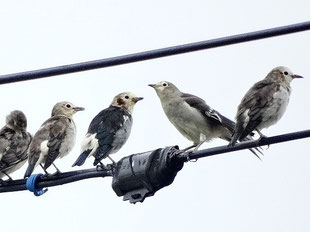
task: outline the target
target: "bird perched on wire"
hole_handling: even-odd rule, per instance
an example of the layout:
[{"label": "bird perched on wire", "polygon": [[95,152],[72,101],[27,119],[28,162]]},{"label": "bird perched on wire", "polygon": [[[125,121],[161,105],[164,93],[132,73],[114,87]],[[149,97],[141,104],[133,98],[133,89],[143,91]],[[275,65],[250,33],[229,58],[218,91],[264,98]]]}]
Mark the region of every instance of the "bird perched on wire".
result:
[{"label": "bird perched on wire", "polygon": [[20,110],[15,110],[10,113],[6,118],[6,124],[0,131],[0,179],[6,175],[11,181],[13,179],[8,175],[22,167],[27,160],[28,155],[27,154],[27,150],[32,138],[31,134],[26,131],[27,127],[27,121],[26,117],[23,112],[19,111]]},{"label": "bird perched on wire", "polygon": [[[183,149],[183,151],[193,148],[195,148],[194,152],[205,142],[209,141],[215,138],[220,138],[227,141],[230,141],[234,132],[235,123],[207,105],[204,100],[194,95],[181,92],[173,83],[166,81],[162,81],[155,84],[149,84],[150,87],[154,88],[159,98],[164,111],[169,120],[184,137],[193,142],[193,145],[187,148]],[[249,149],[258,157],[259,157],[253,149]],[[250,141],[250,136],[245,139]]]},{"label": "bird perched on wire", "polygon": [[56,169],[58,173],[60,171],[53,162],[57,159],[63,157],[69,153],[72,149],[74,145],[75,141],[76,133],[76,127],[72,117],[76,112],[85,110],[83,107],[78,107],[69,102],[58,102],[54,107],[53,106],[51,117],[42,124],[39,130],[35,134],[31,143],[29,147],[28,154],[28,162],[29,164],[24,176],[25,178],[30,176],[37,165],[41,166],[45,172],[48,167],[52,164]]},{"label": "bird perched on wire", "polygon": [[292,71],[286,67],[280,66],[272,69],[264,79],[256,83],[250,88],[241,101],[236,114],[236,126],[234,135],[229,145],[234,145],[236,141],[244,138],[254,130],[258,132],[261,138],[265,136],[260,131],[261,129],[266,128],[274,124],[283,116],[288,104],[291,91],[290,82],[296,78],[301,78],[303,77],[292,73]]},{"label": "bird perched on wire", "polygon": [[86,136],[82,142],[81,149],[81,154],[74,163],[71,167],[84,165],[85,159],[93,155],[95,158],[93,165],[95,166],[99,163],[101,163],[101,160],[107,157],[114,163],[113,159],[111,159],[110,154],[116,153],[126,142],[130,134],[132,125],[132,115],[135,104],[144,98],[138,97],[134,94],[130,92],[125,92],[119,94],[115,96],[110,106],[100,112],[94,117],[89,126]]}]

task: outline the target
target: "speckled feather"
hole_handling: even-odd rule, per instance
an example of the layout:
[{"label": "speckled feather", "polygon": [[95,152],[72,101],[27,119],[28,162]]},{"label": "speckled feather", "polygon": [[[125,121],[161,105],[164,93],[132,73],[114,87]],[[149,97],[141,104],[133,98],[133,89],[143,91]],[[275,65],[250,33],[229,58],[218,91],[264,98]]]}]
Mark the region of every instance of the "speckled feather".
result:
[{"label": "speckled feather", "polygon": [[[9,174],[20,168],[26,161],[28,156],[27,151],[32,138],[31,134],[26,131],[26,126],[22,129],[11,125],[10,126],[6,125],[0,131],[0,171],[0,178],[4,177],[4,173]],[[14,111],[8,117],[15,113],[22,114],[24,113],[18,111]],[[22,120],[26,120],[24,114]]]},{"label": "speckled feather", "polygon": [[230,145],[234,145],[237,140],[245,138],[250,133],[254,130],[260,131],[261,129],[266,128],[276,123],[281,118],[285,111],[289,101],[291,91],[290,82],[295,78],[301,78],[301,76],[293,74],[288,68],[281,66],[275,68],[262,80],[256,83],[250,88],[242,99],[240,104],[239,104],[236,116],[237,123],[236,124],[236,130],[230,143]]}]

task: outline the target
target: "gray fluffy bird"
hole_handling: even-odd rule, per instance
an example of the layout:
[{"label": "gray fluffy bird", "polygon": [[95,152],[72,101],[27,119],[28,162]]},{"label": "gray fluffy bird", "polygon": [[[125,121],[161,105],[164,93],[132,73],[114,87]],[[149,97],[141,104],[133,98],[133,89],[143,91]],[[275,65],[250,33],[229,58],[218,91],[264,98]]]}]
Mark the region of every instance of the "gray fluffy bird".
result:
[{"label": "gray fluffy bird", "polygon": [[35,134],[31,143],[29,147],[28,154],[28,161],[29,165],[25,173],[25,177],[29,177],[32,173],[35,167],[40,164],[44,171],[52,164],[57,169],[58,173],[59,171],[53,162],[57,159],[61,158],[68,154],[72,149],[74,145],[75,141],[76,133],[76,127],[72,117],[76,112],[84,110],[84,108],[76,106],[69,102],[58,102],[53,108],[52,113],[50,118],[43,123],[39,130]]},{"label": "gray fluffy bird", "polygon": [[244,138],[254,130],[255,130],[259,133],[261,138],[265,136],[260,131],[261,129],[266,128],[276,123],[283,116],[288,104],[291,91],[290,82],[296,78],[302,78],[302,76],[296,75],[286,67],[280,66],[272,69],[264,79],[256,83],[250,88],[241,101],[236,114],[236,130],[230,143],[230,145],[234,145],[236,141]]},{"label": "gray fluffy bird", "polygon": [[137,97],[132,93],[128,92],[124,92],[119,94],[115,96],[110,106],[97,114],[91,122],[87,132],[81,146],[81,154],[72,166],[79,166],[83,165],[86,159],[91,156],[96,157],[93,164],[94,166],[101,162],[101,160],[107,157],[114,163],[110,156],[110,154],[116,153],[126,142],[130,134],[132,125],[132,114],[135,104],[139,101],[143,99],[142,97]]},{"label": "gray fluffy bird", "polygon": [[23,112],[16,110],[10,113],[6,118],[6,124],[0,131],[0,179],[6,175],[9,179],[13,179],[8,174],[12,173],[22,167],[27,160],[27,150],[31,141],[31,135],[26,131],[27,125],[27,121],[26,117]]},{"label": "gray fluffy bird", "polygon": [[[155,84],[149,84],[150,87],[154,88],[159,98],[164,111],[169,120],[183,136],[194,143],[193,145],[183,150],[184,151],[194,147],[196,151],[200,146],[202,144],[215,138],[220,138],[227,141],[230,141],[234,132],[235,123],[207,105],[204,100],[194,95],[181,92],[175,85],[167,81],[162,81]],[[259,159],[259,157],[252,148],[251,150]],[[248,137],[246,140],[252,139]]]}]

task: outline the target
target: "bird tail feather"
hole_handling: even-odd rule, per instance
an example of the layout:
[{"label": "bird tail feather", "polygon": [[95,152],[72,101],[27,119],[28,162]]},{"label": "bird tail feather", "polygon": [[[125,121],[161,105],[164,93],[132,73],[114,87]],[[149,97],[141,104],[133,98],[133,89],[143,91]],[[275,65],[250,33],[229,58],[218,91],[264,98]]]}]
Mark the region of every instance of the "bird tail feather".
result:
[{"label": "bird tail feather", "polygon": [[[248,141],[253,140],[252,135],[253,137],[254,133],[249,133],[251,134],[241,139],[240,138],[240,133],[235,132],[232,137],[228,145],[229,147],[231,146],[233,147],[237,142],[238,141],[242,142],[243,141]],[[261,159],[259,155],[259,154],[264,155],[262,151],[262,148],[260,147],[257,147],[253,148],[249,148],[249,149],[257,158],[261,160]]]},{"label": "bird tail feather", "polygon": [[234,146],[236,143],[238,139],[238,137],[237,133],[234,133],[230,141],[228,146]]},{"label": "bird tail feather", "polygon": [[80,166],[84,164],[87,158],[91,151],[92,150],[87,150],[82,153],[80,155],[77,159],[73,164],[72,167],[76,166]]},{"label": "bird tail feather", "polygon": [[[257,152],[261,154],[262,155],[264,155],[263,151],[262,153],[262,148],[260,147],[256,147],[254,148],[249,148],[249,149],[257,158],[261,160],[260,156],[257,154]],[[240,142],[245,141],[250,141],[254,139],[250,136],[248,136],[246,137],[241,140],[240,141]]]},{"label": "bird tail feather", "polygon": [[96,153],[95,158],[93,165],[96,166],[99,162],[100,164],[101,160],[105,158],[110,154],[112,150],[112,146],[108,145],[104,146],[99,147],[99,148]]}]

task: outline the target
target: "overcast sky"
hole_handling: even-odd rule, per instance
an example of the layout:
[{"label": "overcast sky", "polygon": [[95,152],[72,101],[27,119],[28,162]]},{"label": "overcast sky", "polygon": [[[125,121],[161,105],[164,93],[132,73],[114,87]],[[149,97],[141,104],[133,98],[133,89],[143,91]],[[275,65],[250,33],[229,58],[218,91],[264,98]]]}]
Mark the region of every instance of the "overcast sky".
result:
[{"label": "overcast sky", "polygon": [[[263,163],[248,151],[242,151],[205,158],[195,163],[187,163],[171,185],[161,190],[141,204],[132,205],[116,196],[111,187],[111,178],[96,178],[51,188],[44,196],[36,197],[28,191],[0,194],[1,222],[0,230],[6,232],[25,231],[129,231],[234,231],[239,232],[310,231],[310,193],[309,182],[310,176],[309,138],[272,146],[264,151]],[[6,115],[17,108],[27,115],[29,132],[35,133],[43,122],[49,117],[53,106],[56,102],[65,100],[86,108],[86,111],[77,113],[74,117],[78,132],[75,149],[67,156],[55,162],[61,171],[77,170],[70,167],[79,154],[80,144],[91,120],[98,112],[108,106],[116,94],[127,90],[145,98],[136,105],[133,116],[134,122],[130,138],[121,150],[113,156],[116,160],[131,154],[176,144],[183,148],[191,144],[169,122],[163,112],[156,94],[147,84],[165,80],[171,81],[183,91],[200,96],[212,107],[231,119],[235,116],[237,106],[247,90],[257,81],[265,77],[272,68],[281,65],[287,66],[295,73],[306,77],[292,82],[293,91],[286,113],[278,124],[262,132],[268,136],[310,128],[309,114],[310,82],[309,53],[310,31],[290,35],[154,60],[38,80],[0,86],[1,98],[0,125],[4,124]],[[309,20],[310,2],[306,0],[214,1],[193,0],[189,1],[171,0],[144,1],[140,0],[122,1],[117,0],[59,1],[12,1],[1,1],[0,12],[0,74],[5,74],[110,57],[159,48],[204,40],[301,22]],[[214,140],[201,148],[228,144],[220,140]],[[22,178],[27,165],[13,174],[13,178]],[[82,168],[91,168],[93,159],[89,158]],[[43,172],[38,166],[34,173]]]}]

